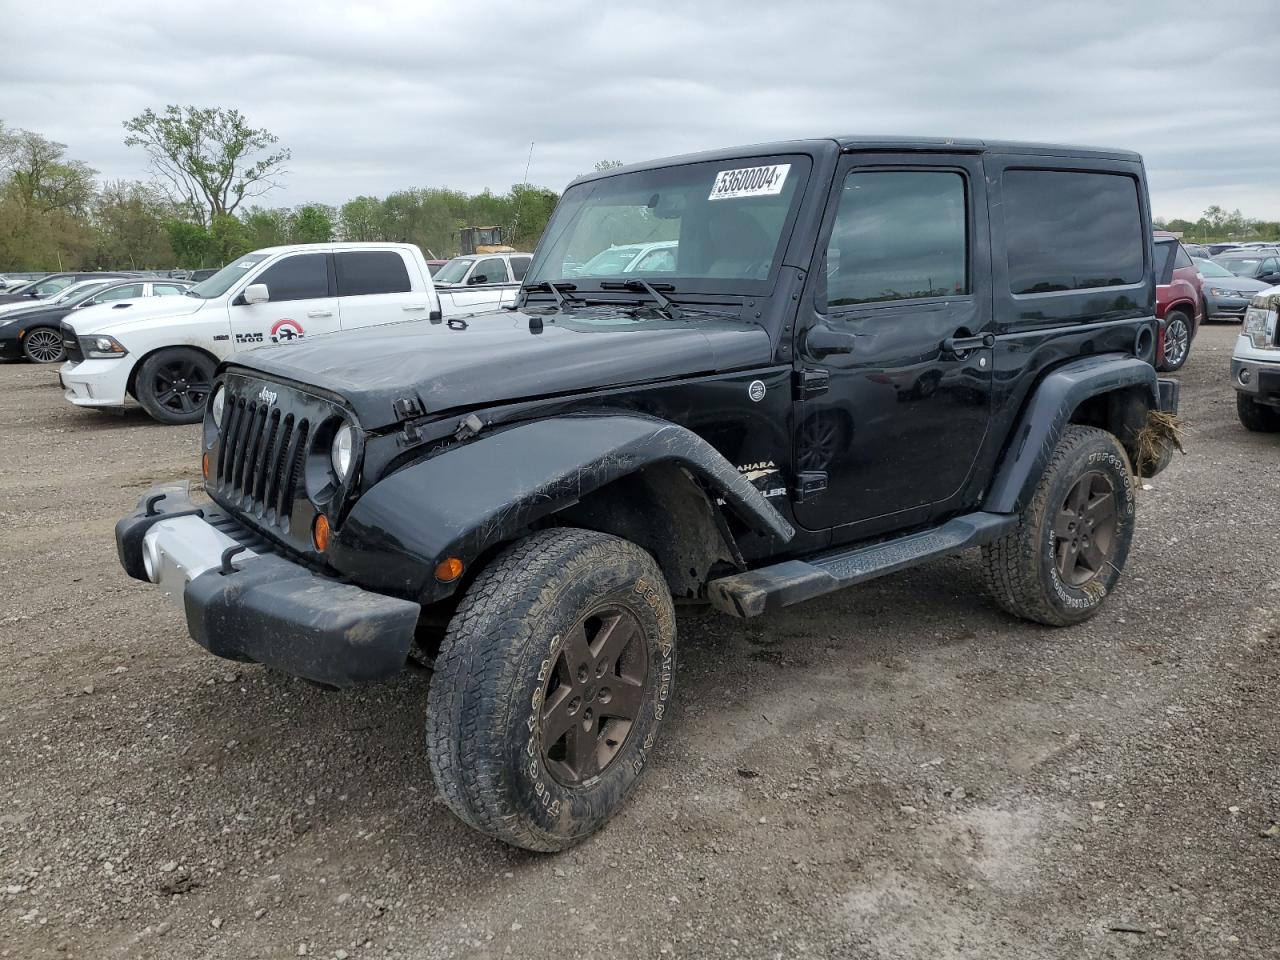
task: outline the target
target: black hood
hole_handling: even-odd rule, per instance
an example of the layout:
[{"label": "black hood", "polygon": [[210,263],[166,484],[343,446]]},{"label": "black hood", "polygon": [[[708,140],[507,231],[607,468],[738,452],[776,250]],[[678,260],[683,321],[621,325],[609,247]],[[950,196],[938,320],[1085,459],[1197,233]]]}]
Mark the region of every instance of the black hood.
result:
[{"label": "black hood", "polygon": [[70,308],[50,305],[41,305],[38,301],[30,307],[0,314],[0,329],[9,324],[13,324],[12,329],[26,328],[35,325],[57,326],[66,316],[72,312]]},{"label": "black hood", "polygon": [[428,414],[526,399],[768,365],[771,355],[770,340],[764,329],[747,321],[707,318],[673,321],[596,309],[573,313],[530,314],[506,311],[469,316],[463,329],[428,321],[414,321],[339,333],[257,350],[237,357],[233,364],[279,378],[328,390],[348,400],[364,428],[373,429],[395,423],[392,405],[400,397],[416,397]]}]

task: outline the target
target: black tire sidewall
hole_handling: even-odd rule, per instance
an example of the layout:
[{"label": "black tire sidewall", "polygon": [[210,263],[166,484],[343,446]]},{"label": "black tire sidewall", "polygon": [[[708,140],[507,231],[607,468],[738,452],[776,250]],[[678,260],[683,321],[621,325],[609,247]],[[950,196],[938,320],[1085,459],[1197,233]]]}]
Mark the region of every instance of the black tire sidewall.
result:
[{"label": "black tire sidewall", "polygon": [[58,337],[61,344],[61,333],[55,328],[41,326],[39,327],[34,327],[27,331],[23,341],[23,355],[29,362],[41,365],[48,365],[66,361],[65,345],[61,347],[61,351],[59,357],[53,360],[47,361],[42,361],[32,357],[28,349],[31,335],[39,331],[48,331],[53,333]]},{"label": "black tire sidewall", "polygon": [[193,348],[175,347],[160,350],[146,358],[139,367],[135,383],[135,395],[139,402],[153,419],[168,425],[181,425],[197,423],[203,421],[204,407],[190,415],[179,415],[160,404],[155,396],[153,383],[157,370],[162,364],[178,358],[188,357],[207,366],[211,383],[217,364],[206,354]]},{"label": "black tire sidewall", "polygon": [[[619,553],[618,564],[580,564],[566,571],[565,583],[558,585],[551,603],[530,624],[532,637],[512,689],[507,691],[508,702],[519,707],[508,716],[505,736],[507,789],[516,808],[526,813],[532,826],[554,844],[568,844],[593,832],[615,812],[644,769],[671,700],[675,670],[675,613],[664,582],[654,579],[653,572],[629,551]],[[619,752],[602,774],[583,785],[570,787],[560,783],[544,765],[539,719],[546,681],[564,642],[563,636],[591,607],[616,606],[633,613],[640,625],[648,659],[645,696],[642,709]]]},{"label": "black tire sidewall", "polygon": [[[1037,562],[1046,600],[1066,622],[1079,622],[1093,615],[1113,590],[1123,570],[1132,541],[1136,511],[1135,496],[1125,455],[1118,445],[1103,436],[1094,436],[1079,444],[1046,484],[1044,499],[1037,516]],[[1056,556],[1057,538],[1053,530],[1055,516],[1073,486],[1084,474],[1097,470],[1108,479],[1117,495],[1116,545],[1108,569],[1081,586],[1067,584],[1059,574]]]}]

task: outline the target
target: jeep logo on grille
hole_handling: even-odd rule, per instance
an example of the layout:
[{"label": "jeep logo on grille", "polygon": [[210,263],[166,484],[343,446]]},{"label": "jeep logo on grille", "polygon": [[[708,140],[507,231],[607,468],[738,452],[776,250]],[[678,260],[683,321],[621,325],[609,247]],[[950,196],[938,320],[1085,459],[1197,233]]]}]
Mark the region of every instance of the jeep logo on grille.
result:
[{"label": "jeep logo on grille", "polygon": [[277,393],[269,390],[268,388],[264,386],[258,395],[258,399],[262,402],[269,405],[274,403],[277,398]]}]

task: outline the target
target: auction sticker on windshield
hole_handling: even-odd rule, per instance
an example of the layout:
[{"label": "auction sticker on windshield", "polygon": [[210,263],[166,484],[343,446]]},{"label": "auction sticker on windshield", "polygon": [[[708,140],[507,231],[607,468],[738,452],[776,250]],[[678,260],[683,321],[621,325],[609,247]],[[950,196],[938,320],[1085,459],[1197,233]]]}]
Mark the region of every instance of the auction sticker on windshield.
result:
[{"label": "auction sticker on windshield", "polygon": [[790,164],[775,165],[719,171],[708,198],[710,200],[730,199],[754,196],[776,195],[781,192],[790,168]]}]

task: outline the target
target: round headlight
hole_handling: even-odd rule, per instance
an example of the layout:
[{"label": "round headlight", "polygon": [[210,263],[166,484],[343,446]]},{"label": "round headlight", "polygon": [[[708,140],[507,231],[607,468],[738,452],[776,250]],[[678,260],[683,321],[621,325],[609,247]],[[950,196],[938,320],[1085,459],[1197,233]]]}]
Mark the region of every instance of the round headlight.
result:
[{"label": "round headlight", "polygon": [[354,428],[349,424],[344,424],[336,431],[331,449],[331,464],[340,481],[345,481],[348,477],[353,463],[354,435]]},{"label": "round headlight", "polygon": [[216,390],[210,402],[210,409],[215,425],[219,428],[223,427],[223,419],[225,411],[225,391],[220,385]]}]

